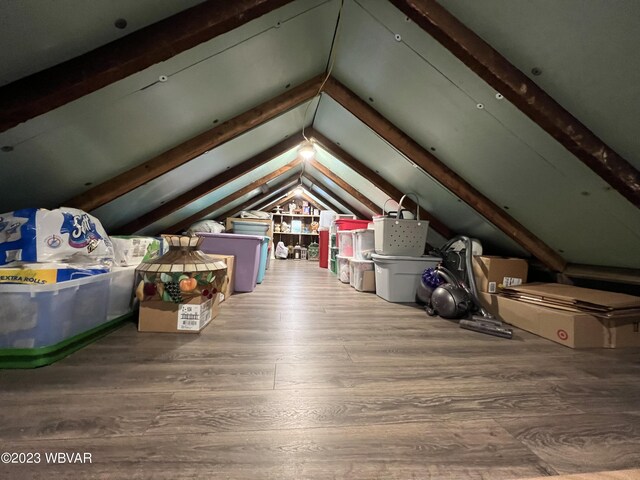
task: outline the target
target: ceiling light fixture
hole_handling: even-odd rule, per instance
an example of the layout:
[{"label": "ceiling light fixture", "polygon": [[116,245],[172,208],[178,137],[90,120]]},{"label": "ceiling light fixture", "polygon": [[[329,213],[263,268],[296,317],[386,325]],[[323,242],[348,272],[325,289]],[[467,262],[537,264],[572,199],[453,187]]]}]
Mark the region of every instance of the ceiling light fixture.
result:
[{"label": "ceiling light fixture", "polygon": [[295,192],[296,196],[301,197],[304,192],[302,188],[301,187],[297,187],[295,190]]},{"label": "ceiling light fixture", "polygon": [[301,144],[301,146],[298,151],[299,155],[305,160],[309,160],[315,157],[316,151],[314,146],[312,142],[307,140]]}]

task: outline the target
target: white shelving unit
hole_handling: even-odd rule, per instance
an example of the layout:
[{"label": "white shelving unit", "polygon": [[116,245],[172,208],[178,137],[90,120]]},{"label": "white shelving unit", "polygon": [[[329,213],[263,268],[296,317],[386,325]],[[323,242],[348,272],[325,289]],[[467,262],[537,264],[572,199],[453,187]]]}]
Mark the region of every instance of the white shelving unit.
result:
[{"label": "white shelving unit", "polygon": [[[274,227],[274,242],[283,241],[287,245],[292,242],[295,242],[295,237],[297,237],[297,241],[300,246],[307,246],[312,242],[317,242],[319,237],[318,233],[290,233],[276,232]],[[310,231],[309,225],[314,221],[319,221],[319,215],[281,213],[272,213],[274,224],[281,224],[283,220],[290,224],[292,220],[298,219],[302,221],[304,231],[305,224]],[[303,241],[303,239],[308,240],[310,241]]]}]

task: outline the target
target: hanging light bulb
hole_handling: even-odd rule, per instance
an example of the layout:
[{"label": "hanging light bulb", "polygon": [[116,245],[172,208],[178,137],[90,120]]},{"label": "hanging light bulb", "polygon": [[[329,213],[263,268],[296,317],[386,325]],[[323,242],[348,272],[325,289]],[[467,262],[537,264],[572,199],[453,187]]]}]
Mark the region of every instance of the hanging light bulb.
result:
[{"label": "hanging light bulb", "polygon": [[313,158],[314,158],[316,152],[313,143],[309,141],[305,141],[301,146],[298,151],[301,157],[305,160],[309,160]]},{"label": "hanging light bulb", "polygon": [[301,187],[297,187],[295,190],[295,192],[296,196],[301,197],[303,193],[303,189]]}]

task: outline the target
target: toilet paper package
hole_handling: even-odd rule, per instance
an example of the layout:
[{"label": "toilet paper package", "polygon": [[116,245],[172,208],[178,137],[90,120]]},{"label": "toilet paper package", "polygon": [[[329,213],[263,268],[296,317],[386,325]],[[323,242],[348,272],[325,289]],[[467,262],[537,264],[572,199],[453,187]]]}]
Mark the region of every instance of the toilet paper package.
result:
[{"label": "toilet paper package", "polygon": [[112,265],[114,256],[112,243],[99,221],[94,217],[81,210],[65,207],[53,210],[29,208],[15,211],[0,215],[0,266],[17,266],[28,263],[66,262],[80,264],[102,265],[108,267]]},{"label": "toilet paper package", "polygon": [[59,263],[41,263],[23,264],[17,267],[0,267],[0,284],[6,283],[11,284],[43,285],[47,284],[58,283],[94,275],[107,273],[111,270],[100,265],[71,264]]}]

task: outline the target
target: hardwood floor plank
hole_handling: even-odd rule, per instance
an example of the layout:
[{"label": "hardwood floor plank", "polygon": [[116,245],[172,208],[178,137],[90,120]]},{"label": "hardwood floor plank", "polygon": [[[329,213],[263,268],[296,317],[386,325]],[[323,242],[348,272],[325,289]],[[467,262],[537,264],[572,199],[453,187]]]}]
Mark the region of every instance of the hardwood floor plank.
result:
[{"label": "hardwood floor plank", "polygon": [[533,365],[524,363],[513,365],[491,364],[480,370],[471,364],[465,365],[440,365],[437,369],[418,361],[414,361],[413,364],[398,365],[370,364],[356,363],[340,366],[282,364],[277,370],[275,389],[315,388],[346,388],[361,387],[372,388],[400,383],[413,382],[418,385],[424,385],[434,380],[481,381],[493,384],[523,380],[537,381],[550,380],[568,380],[576,371],[569,367],[558,366],[554,368],[537,368]]},{"label": "hardwood floor plank", "polygon": [[0,412],[0,439],[6,446],[15,441],[30,439],[34,440],[76,438],[94,438],[110,436],[123,436],[140,435],[144,433],[171,398],[172,393],[147,395],[111,392],[107,394],[91,395],[56,395],[52,394],[3,397],[3,408]]},{"label": "hardwood floor plank", "polygon": [[0,370],[0,438],[7,451],[85,451],[94,453],[93,465],[0,465],[1,479],[101,478],[106,479],[254,478],[295,479],[510,479],[621,468],[637,463],[640,413],[640,349],[575,351],[520,330],[512,341],[460,329],[455,321],[429,317],[417,306],[391,304],[371,294],[358,293],[312,262],[273,261],[264,282],[252,293],[233,295],[222,304],[219,316],[199,335],[138,333],[133,322],[51,366],[33,370]]},{"label": "hardwood floor plank", "polygon": [[198,362],[175,364],[154,364],[135,365],[126,367],[109,365],[103,366],[88,365],[82,366],[67,366],[63,363],[27,372],[18,370],[4,372],[2,380],[4,384],[10,383],[12,387],[4,389],[3,395],[26,395],[36,392],[79,393],[93,393],[118,391],[127,392],[170,392],[189,390],[222,390],[273,389],[275,365],[203,365]]},{"label": "hardwood floor plank", "polygon": [[440,382],[421,385],[412,383],[377,388],[374,393],[369,389],[314,390],[246,392],[242,393],[224,392],[213,394],[199,392],[175,394],[150,427],[149,432],[159,434],[199,433],[357,426],[421,422],[428,421],[489,419],[497,417],[572,414],[581,412],[558,398],[548,389],[536,382],[506,382],[500,386],[482,382]]},{"label": "hardwood floor plank", "polygon": [[518,418],[497,421],[537,455],[548,463],[559,473],[572,473],[633,468],[640,465],[640,416],[610,413],[598,415],[559,416],[554,415],[537,418],[536,417]]},{"label": "hardwood floor plank", "polygon": [[97,439],[89,444],[72,440],[16,444],[15,449],[61,450],[70,451],[89,449],[93,454],[94,464],[65,466],[41,465],[31,466],[1,465],[0,472],[12,478],[35,478],[35,474],[44,472],[56,479],[99,478],[137,478],[174,479],[178,478],[289,479],[313,478],[324,479],[342,478],[357,479],[383,478],[388,479],[429,478],[484,479],[495,480],[554,473],[551,469],[493,421],[469,421],[465,422],[437,422],[403,425],[256,432],[250,435],[239,433],[144,436],[127,439]]}]

